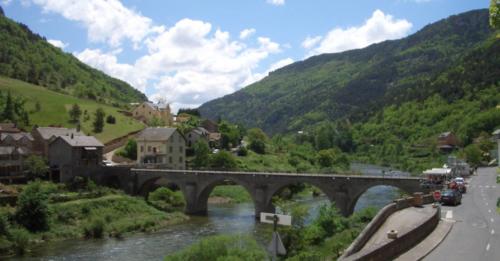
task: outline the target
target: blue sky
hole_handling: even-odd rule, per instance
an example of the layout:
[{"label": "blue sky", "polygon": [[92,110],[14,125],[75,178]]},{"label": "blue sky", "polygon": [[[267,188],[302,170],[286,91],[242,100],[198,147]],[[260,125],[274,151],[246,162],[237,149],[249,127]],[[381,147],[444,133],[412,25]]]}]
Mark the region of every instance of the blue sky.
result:
[{"label": "blue sky", "polygon": [[113,76],[126,81],[153,100],[163,99],[171,103],[174,110],[181,107],[195,107],[207,101],[233,92],[263,78],[271,71],[288,64],[321,53],[331,53],[364,47],[376,42],[404,37],[417,31],[428,24],[461,12],[488,7],[489,0],[359,0],[346,1],[322,0],[126,0],[0,0],[0,4],[8,17],[28,25],[34,31],[46,37],[53,44],[74,55],[82,61]]}]

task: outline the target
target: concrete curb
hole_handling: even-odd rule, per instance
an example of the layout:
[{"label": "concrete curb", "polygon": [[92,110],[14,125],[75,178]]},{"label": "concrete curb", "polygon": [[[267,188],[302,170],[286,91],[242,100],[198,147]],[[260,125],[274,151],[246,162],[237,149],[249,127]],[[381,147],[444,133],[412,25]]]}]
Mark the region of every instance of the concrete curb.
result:
[{"label": "concrete curb", "polygon": [[404,253],[394,260],[402,261],[411,260],[422,260],[441,244],[450,232],[455,222],[455,221],[445,219],[441,219],[438,225],[431,234],[430,234],[418,244],[414,247],[408,251]]}]

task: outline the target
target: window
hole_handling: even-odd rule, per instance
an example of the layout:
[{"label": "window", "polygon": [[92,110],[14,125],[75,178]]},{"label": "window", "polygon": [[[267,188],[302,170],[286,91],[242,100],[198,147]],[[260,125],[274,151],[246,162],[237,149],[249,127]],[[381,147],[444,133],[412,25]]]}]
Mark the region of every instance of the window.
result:
[{"label": "window", "polygon": [[169,148],[169,152],[172,153],[173,153],[173,147],[171,145]]},{"label": "window", "polygon": [[148,146],[148,147],[147,151],[150,152],[151,152],[151,146]]},{"label": "window", "polygon": [[179,148],[179,152],[182,153],[183,153],[183,147],[181,145]]},{"label": "window", "polygon": [[179,163],[183,163],[183,157],[179,157]]},{"label": "window", "polygon": [[140,152],[144,152],[144,146],[141,145],[140,148]]},{"label": "window", "polygon": [[153,153],[156,153],[157,152],[156,147],[153,147]]},{"label": "window", "polygon": [[172,157],[170,155],[169,159],[169,163],[172,163]]}]

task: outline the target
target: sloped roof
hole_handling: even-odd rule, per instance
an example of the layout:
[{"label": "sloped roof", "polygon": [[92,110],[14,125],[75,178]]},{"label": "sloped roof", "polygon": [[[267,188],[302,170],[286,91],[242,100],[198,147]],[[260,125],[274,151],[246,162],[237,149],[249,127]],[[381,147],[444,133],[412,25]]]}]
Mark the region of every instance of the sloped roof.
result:
[{"label": "sloped roof", "polygon": [[53,137],[65,136],[69,136],[73,133],[73,136],[81,136],[85,135],[81,132],[79,132],[75,129],[51,127],[38,127],[36,130],[38,131],[44,140],[48,140],[52,138]]},{"label": "sloped roof", "polygon": [[154,141],[165,141],[169,139],[177,129],[176,128],[158,127],[149,127],[140,132],[140,133],[137,138],[137,140]]},{"label": "sloped roof", "polygon": [[0,123],[0,131],[7,132],[20,132],[20,131],[16,126],[14,123]]},{"label": "sloped roof", "polygon": [[16,152],[19,154],[23,155],[27,155],[31,152],[26,148],[18,148],[11,146],[0,146],[0,155],[10,155]]},{"label": "sloped roof", "polygon": [[197,133],[195,134],[202,135],[208,135],[209,133],[205,128],[201,127],[197,127],[197,128],[191,130],[190,132]]},{"label": "sloped roof", "polygon": [[74,137],[68,136],[59,136],[58,138],[54,140],[61,139],[71,146],[74,147],[103,147],[104,145],[94,137],[92,136],[72,136]]},{"label": "sloped roof", "polygon": [[2,133],[0,137],[0,141],[1,139],[3,141],[5,138],[10,137],[16,141],[17,141],[25,137],[31,141],[35,140],[34,139],[30,133],[20,132],[22,133]]},{"label": "sloped roof", "polygon": [[144,104],[146,104],[152,108],[156,110],[161,110],[168,109],[170,108],[168,103],[158,103],[156,104],[152,102],[144,102]]}]

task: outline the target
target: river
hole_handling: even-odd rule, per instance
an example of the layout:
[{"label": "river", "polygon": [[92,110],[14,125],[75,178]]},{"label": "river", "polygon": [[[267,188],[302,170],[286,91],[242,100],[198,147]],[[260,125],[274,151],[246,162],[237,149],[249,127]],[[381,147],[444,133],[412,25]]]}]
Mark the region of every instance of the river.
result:
[{"label": "river", "polygon": [[[271,225],[261,224],[254,220],[254,207],[252,203],[240,203],[242,204],[219,205],[210,205],[207,217],[193,217],[188,221],[181,224],[175,225],[156,233],[130,235],[123,239],[82,240],[78,239],[47,243],[37,246],[28,256],[11,258],[7,260],[52,260],[56,261],[63,260],[90,260],[94,261],[103,260],[118,260],[122,261],[143,260],[160,260],[167,255],[189,245],[203,237],[220,234],[242,233],[253,234],[259,242],[265,243],[269,239],[264,236],[269,234],[264,231],[269,231]],[[390,202],[400,194],[396,188],[384,186],[378,186],[369,190],[362,195],[357,204],[355,210],[371,206],[379,208]],[[298,204],[306,204],[309,208],[310,220],[316,215],[319,207],[323,204],[327,204],[328,200],[323,196],[313,198],[312,196],[299,199]],[[383,170],[387,172],[389,170],[377,166],[362,164],[352,164],[352,169],[367,175],[381,175]],[[407,173],[401,173],[398,175],[407,175]]]}]

